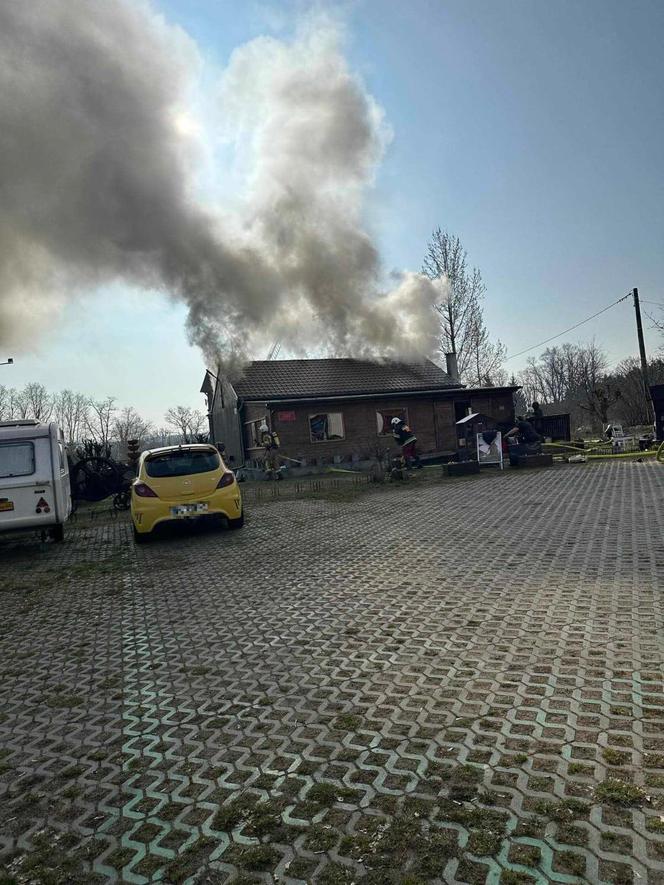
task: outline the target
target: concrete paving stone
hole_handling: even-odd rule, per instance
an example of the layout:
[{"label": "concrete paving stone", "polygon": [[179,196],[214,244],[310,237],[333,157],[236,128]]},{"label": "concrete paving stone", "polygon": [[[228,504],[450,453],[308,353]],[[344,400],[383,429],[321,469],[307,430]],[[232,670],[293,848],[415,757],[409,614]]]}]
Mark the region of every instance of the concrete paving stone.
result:
[{"label": "concrete paving stone", "polygon": [[75,520],[64,544],[42,544],[31,536],[0,538],[2,627],[0,631],[0,881],[21,883],[168,882],[402,883],[664,883],[664,468],[652,463],[610,463],[431,482],[421,478],[405,485],[273,498],[253,503],[243,531],[181,532],[135,548],[127,516]]}]

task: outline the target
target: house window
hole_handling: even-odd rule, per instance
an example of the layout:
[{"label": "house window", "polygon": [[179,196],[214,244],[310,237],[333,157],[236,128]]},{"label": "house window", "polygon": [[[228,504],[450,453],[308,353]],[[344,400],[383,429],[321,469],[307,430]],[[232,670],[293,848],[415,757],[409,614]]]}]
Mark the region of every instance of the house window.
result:
[{"label": "house window", "polygon": [[326,441],[341,440],[345,438],[344,426],[342,413],[324,413],[309,416],[310,432],[310,437],[312,442],[319,442]]},{"label": "house window", "polygon": [[396,417],[408,424],[408,416],[407,409],[389,409],[385,410],[376,410],[377,428],[377,434],[380,436],[392,435],[391,421]]},{"label": "house window", "polygon": [[247,436],[248,444],[248,448],[258,448],[262,447],[261,440],[260,426],[267,423],[267,417],[263,417],[246,423]]}]

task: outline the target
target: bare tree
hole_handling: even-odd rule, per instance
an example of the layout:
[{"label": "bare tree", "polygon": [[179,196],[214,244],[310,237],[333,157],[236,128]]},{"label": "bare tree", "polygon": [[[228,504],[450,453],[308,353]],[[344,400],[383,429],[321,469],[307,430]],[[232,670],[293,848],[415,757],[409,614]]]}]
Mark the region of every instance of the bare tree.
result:
[{"label": "bare tree", "polygon": [[438,228],[432,234],[421,271],[432,279],[446,278],[448,295],[444,303],[437,306],[441,321],[441,337],[440,348],[443,353],[451,352],[456,354],[460,377],[465,382],[479,385],[493,383],[493,379],[500,371],[506,351],[500,342],[491,342],[484,320],[482,303],[485,296],[486,288],[478,268],[468,269],[467,254],[458,237]]},{"label": "bare tree", "polygon": [[606,356],[594,340],[587,345],[578,349],[577,361],[576,365],[579,407],[599,420],[603,426],[607,424],[609,411],[621,397],[620,391],[612,378],[607,375],[608,364]]},{"label": "bare tree", "polygon": [[525,369],[520,373],[519,380],[529,401],[536,400],[542,403],[560,403],[577,394],[580,388],[588,390],[602,378],[606,370],[606,357],[593,341],[586,345],[576,345],[569,343],[548,348],[537,358],[530,358]]},{"label": "bare tree", "polygon": [[152,433],[152,426],[149,422],[144,420],[133,407],[125,407],[121,411],[119,416],[113,419],[112,426],[112,431],[113,437],[121,443],[125,443],[130,439],[134,439],[142,441]]},{"label": "bare tree", "polygon": [[14,417],[21,419],[31,419],[39,421],[48,421],[53,411],[53,401],[43,384],[32,382],[27,384],[21,390],[17,391],[15,396]]},{"label": "bare tree", "polygon": [[537,401],[542,404],[555,404],[562,410],[572,413],[575,422],[590,419],[592,423],[607,423],[610,410],[620,400],[621,394],[619,387],[607,372],[608,366],[606,356],[594,340],[584,345],[577,345],[569,343],[548,348],[537,358],[529,359],[526,368],[519,374],[519,381],[528,402]]},{"label": "bare tree", "polygon": [[162,446],[170,445],[173,441],[174,434],[172,428],[162,426],[154,429],[153,430],[151,439],[155,442]]},{"label": "bare tree", "polygon": [[[623,423],[628,426],[636,426],[650,424],[651,416],[645,396],[643,378],[640,360],[635,357],[630,357],[618,364],[611,376],[620,392],[620,398],[615,410]],[[664,383],[664,359],[655,359],[648,362],[648,370],[650,384],[659,384]]]},{"label": "bare tree", "polygon": [[93,400],[89,400],[89,408],[85,420],[85,430],[89,437],[105,451],[110,450],[111,432],[113,416],[116,410],[114,397],[107,397],[106,399],[97,401]]},{"label": "bare tree", "polygon": [[193,410],[190,425],[190,432],[193,439],[201,441],[208,436],[208,422],[206,416],[198,410]]},{"label": "bare tree", "polygon": [[0,385],[0,420],[11,420],[16,417],[17,399],[17,392],[15,388],[11,388],[4,385]]},{"label": "bare tree", "polygon": [[86,423],[89,407],[89,400],[85,395],[65,388],[54,399],[55,417],[65,437],[65,442],[69,447],[80,442]]},{"label": "bare tree", "polygon": [[198,437],[203,435],[207,423],[204,415],[199,411],[183,406],[177,406],[168,410],[165,415],[165,420],[168,425],[176,429],[181,436],[184,442],[189,443],[197,441]]}]

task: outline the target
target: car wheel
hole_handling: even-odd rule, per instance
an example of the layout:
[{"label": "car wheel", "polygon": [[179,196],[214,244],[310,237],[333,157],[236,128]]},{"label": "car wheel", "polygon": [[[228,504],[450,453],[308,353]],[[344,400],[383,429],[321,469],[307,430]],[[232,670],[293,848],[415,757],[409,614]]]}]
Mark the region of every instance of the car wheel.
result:
[{"label": "car wheel", "polygon": [[53,541],[58,543],[63,542],[64,538],[64,524],[55,524],[50,530],[50,534]]},{"label": "car wheel", "polygon": [[139,533],[134,526],[133,532],[134,540],[136,544],[147,544],[150,538],[150,533]]},{"label": "car wheel", "polygon": [[235,530],[241,528],[244,524],[244,511],[238,518],[234,519],[228,519],[228,528]]}]

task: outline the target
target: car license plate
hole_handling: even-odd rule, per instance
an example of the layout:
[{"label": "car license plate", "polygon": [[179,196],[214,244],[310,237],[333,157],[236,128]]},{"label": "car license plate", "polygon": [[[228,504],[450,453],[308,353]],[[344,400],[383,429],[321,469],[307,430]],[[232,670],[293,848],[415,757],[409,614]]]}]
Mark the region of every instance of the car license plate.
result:
[{"label": "car license plate", "polygon": [[14,505],[13,501],[5,500],[0,502],[0,511],[14,511]]},{"label": "car license plate", "polygon": [[191,504],[185,504],[176,506],[171,508],[171,515],[175,517],[184,517],[193,516],[207,511],[209,506],[205,503],[193,503]]}]

